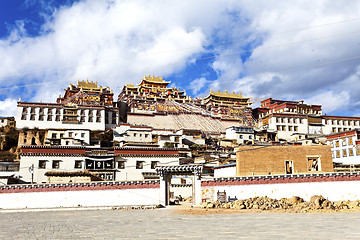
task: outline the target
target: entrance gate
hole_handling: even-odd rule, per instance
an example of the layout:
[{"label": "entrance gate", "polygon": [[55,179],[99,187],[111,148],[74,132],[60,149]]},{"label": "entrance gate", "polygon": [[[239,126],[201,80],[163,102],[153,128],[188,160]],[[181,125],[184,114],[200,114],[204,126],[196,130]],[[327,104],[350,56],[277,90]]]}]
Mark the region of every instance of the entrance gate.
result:
[{"label": "entrance gate", "polygon": [[193,205],[201,205],[201,176],[203,169],[203,165],[178,165],[176,166],[157,166],[156,169],[157,172],[160,176],[160,204],[165,206],[170,204],[170,187],[172,176],[179,175],[183,175],[192,176],[192,201]]}]

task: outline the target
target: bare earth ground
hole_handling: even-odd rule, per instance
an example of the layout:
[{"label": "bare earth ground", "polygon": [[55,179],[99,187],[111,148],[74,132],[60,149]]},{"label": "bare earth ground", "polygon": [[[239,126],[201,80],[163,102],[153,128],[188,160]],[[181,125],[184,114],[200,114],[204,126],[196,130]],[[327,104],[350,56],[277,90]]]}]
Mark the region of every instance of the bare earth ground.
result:
[{"label": "bare earth ground", "polygon": [[[300,212],[294,209],[286,209],[288,210],[280,209],[263,210],[255,209],[235,209],[213,208],[209,209],[197,207],[193,207],[188,204],[184,204],[186,205],[179,205],[170,207],[172,211],[173,214],[197,215],[222,214],[230,214],[253,213],[268,213],[283,214],[296,213],[300,213]],[[360,209],[349,209],[333,210],[323,209],[319,209],[317,210],[311,210],[306,213],[345,213],[360,212]]]}]

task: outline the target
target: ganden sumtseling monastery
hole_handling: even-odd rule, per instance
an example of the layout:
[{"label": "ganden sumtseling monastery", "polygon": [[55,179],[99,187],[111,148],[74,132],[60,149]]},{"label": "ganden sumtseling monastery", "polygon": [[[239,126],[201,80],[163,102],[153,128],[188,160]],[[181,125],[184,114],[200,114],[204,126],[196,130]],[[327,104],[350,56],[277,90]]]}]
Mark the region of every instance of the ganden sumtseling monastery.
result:
[{"label": "ganden sumtseling monastery", "polygon": [[[227,150],[240,145],[259,145],[263,146],[282,145],[330,145],[329,151],[334,167],[344,168],[360,164],[360,153],[358,147],[360,118],[323,115],[321,105],[309,105],[301,101],[288,101],[269,98],[261,101],[261,107],[253,109],[251,99],[238,92],[211,90],[205,98],[193,98],[187,95],[185,91],[169,86],[170,82],[158,77],[149,75],[144,77],[138,85],[126,84],[115,101],[113,91],[108,87],[99,86],[97,82],[78,81],[76,85],[72,84],[66,89],[64,95],[57,98],[56,103],[30,102],[19,101],[17,106],[16,127],[19,131],[18,145],[21,149],[19,156],[20,165],[19,177],[22,182],[42,183],[58,181],[79,181],[80,177],[87,177],[105,180],[124,181],[154,179],[158,178],[157,166],[174,167],[197,163],[204,164],[215,163],[208,173],[213,176],[216,171],[217,165],[234,162],[236,158],[233,152]],[[308,171],[330,171],[324,169],[326,158],[314,157],[305,159],[306,164],[311,165]],[[202,146],[204,151],[213,149],[211,161],[206,157],[199,158],[198,152],[191,151]],[[286,173],[295,173],[296,165],[288,161],[281,168]],[[255,172],[242,169],[232,173],[236,176],[239,172]],[[188,184],[182,181],[177,184]]]}]

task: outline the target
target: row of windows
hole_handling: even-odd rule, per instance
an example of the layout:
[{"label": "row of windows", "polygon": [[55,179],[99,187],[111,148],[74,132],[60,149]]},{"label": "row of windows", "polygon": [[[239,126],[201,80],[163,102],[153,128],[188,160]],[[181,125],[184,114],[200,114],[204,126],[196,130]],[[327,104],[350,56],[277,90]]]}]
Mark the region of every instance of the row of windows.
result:
[{"label": "row of windows", "polygon": [[149,134],[145,134],[139,133],[133,133],[134,138],[135,136],[136,138],[138,134],[139,134],[140,139],[144,134],[145,139],[146,138],[150,137],[149,136]]},{"label": "row of windows", "polygon": [[[347,149],[343,149],[342,151],[338,150],[337,150],[333,152],[333,156],[335,155],[336,158],[345,157],[349,157],[354,156],[354,150],[351,148]],[[360,149],[356,149],[356,156],[359,156],[360,154]],[[340,155],[341,153],[341,157]]]},{"label": "row of windows", "polygon": [[335,141],[334,143],[333,141],[333,147],[339,147],[340,145],[340,141],[342,146],[353,145],[353,139],[351,138],[346,138],[344,139]]},{"label": "row of windows", "polygon": [[351,130],[353,128],[339,128],[333,127],[332,130],[333,133],[345,131]]},{"label": "row of windows", "polygon": [[[58,135],[60,139],[61,137],[62,138],[64,137],[64,133],[60,133],[59,135],[56,133],[52,133],[51,138],[55,139],[59,138],[57,137]],[[68,135],[68,137],[78,136],[78,133],[69,132]],[[85,133],[80,133],[81,138],[84,138],[85,137]]]},{"label": "row of windows", "polygon": [[[350,120],[326,120],[326,124],[329,125],[336,125],[353,126],[360,126],[360,121]],[[304,124],[306,119],[296,118],[278,117],[276,119],[276,123],[289,123]],[[345,128],[342,130],[345,131],[349,129]]]},{"label": "row of windows", "polygon": [[276,127],[278,131],[292,131],[297,132],[298,130],[298,126],[291,126],[277,125]]},{"label": "row of windows", "polygon": [[[80,113],[80,115],[85,115],[85,110],[81,109],[82,110],[72,109],[64,109],[63,112],[65,114],[76,114]],[[96,114],[98,116],[102,115],[101,114],[101,110],[88,110],[88,115],[92,115]],[[47,108],[47,115],[54,115],[54,112],[52,108]],[[30,109],[30,114],[32,115],[36,114],[35,108],[33,107],[31,108]],[[61,113],[61,109],[57,108],[56,110],[55,108],[55,115],[60,115]],[[24,107],[22,113],[24,115],[28,114],[28,108]],[[44,108],[40,108],[39,111],[39,115],[44,115]]]},{"label": "row of windows", "polygon": [[[57,121],[61,121],[61,116],[60,109],[56,109],[55,115],[53,115],[53,112],[50,108],[48,111],[48,115],[44,115],[44,112],[42,108],[40,110],[38,116],[35,112],[35,108],[31,108],[29,121],[46,121]],[[89,110],[89,113],[87,117],[85,115],[85,110],[80,110],[80,116],[79,121],[84,123],[86,119],[88,123],[89,122],[94,122],[95,119],[96,121],[97,122],[101,122],[101,111],[99,110]],[[74,110],[69,110],[65,109],[64,111],[64,115],[62,120],[65,121],[71,120],[76,121],[78,120],[78,110],[72,111]],[[112,113],[111,118],[109,118],[108,114],[105,114],[105,124],[109,124],[113,123],[116,124],[116,113],[114,112],[109,112]],[[22,117],[21,115],[21,120],[27,120],[29,115],[27,109],[28,108],[23,108]]]},{"label": "row of windows", "polygon": [[[239,139],[243,139],[243,135],[239,135]],[[249,135],[248,139],[252,139],[252,135]]]},{"label": "row of windows", "polygon": [[277,117],[276,119],[276,123],[292,123],[301,124],[305,123],[305,119],[297,118],[281,118]]},{"label": "row of windows", "polygon": [[[320,158],[318,157],[308,157],[307,160],[307,170],[308,172],[321,171]],[[294,172],[294,164],[292,160],[286,160],[285,163],[285,174],[293,174]]]},{"label": "row of windows", "polygon": [[[144,161],[136,161],[136,169],[143,169],[144,167]],[[125,161],[119,161],[118,164],[118,169],[125,169]],[[151,161],[151,169],[155,169],[158,163],[158,161]]]},{"label": "row of windows", "polygon": [[[86,122],[85,120],[87,119],[87,122],[93,122],[96,120],[96,122],[101,122],[101,116],[98,116],[95,118],[91,115],[86,118],[85,116],[80,116],[80,122]],[[45,120],[44,115],[39,115],[36,119],[36,115],[34,114],[35,115],[30,115],[30,121],[43,121]],[[54,116],[52,115],[48,115],[46,119],[48,119],[45,121],[54,121],[54,117],[55,117],[55,121],[59,121],[61,120],[61,116],[59,115]],[[113,115],[113,116],[111,119],[107,117],[105,119],[105,124],[109,124],[113,123],[116,124],[116,115]],[[78,120],[78,116],[63,116],[62,120],[64,121],[71,120],[77,121]],[[27,115],[22,115],[22,116],[21,120],[25,120],[27,119]]]},{"label": "row of windows", "polygon": [[[38,168],[41,169],[46,169],[47,162],[49,161],[45,160],[39,160],[38,164]],[[81,160],[76,160],[74,164],[74,168],[77,169],[82,169],[83,167],[83,161]],[[60,165],[61,161],[59,160],[53,160],[52,163],[52,169],[60,169]],[[136,169],[143,169],[144,167],[144,161],[136,161]],[[125,161],[119,161],[118,164],[118,169],[125,169]],[[151,161],[151,169],[155,169],[158,163],[158,161]]]},{"label": "row of windows", "polygon": [[355,126],[359,126],[359,121],[349,120],[326,120],[326,124],[329,125],[343,125],[347,126],[350,125]]}]

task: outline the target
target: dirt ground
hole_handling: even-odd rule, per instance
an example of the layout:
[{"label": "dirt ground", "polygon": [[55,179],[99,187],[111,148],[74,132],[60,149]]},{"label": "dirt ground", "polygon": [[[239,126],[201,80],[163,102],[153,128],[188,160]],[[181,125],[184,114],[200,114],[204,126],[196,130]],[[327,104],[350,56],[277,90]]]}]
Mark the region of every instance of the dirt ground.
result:
[{"label": "dirt ground", "polygon": [[215,208],[211,208],[209,209],[197,207],[193,207],[190,205],[178,205],[176,206],[172,206],[171,208],[173,214],[197,215],[222,214],[235,214],[258,213],[270,213],[279,214],[308,213],[343,213],[360,212],[360,209],[350,209],[332,210],[324,209],[310,210],[307,212],[301,212],[295,209],[285,209],[287,210],[281,209],[262,210],[256,209],[233,209]]}]

